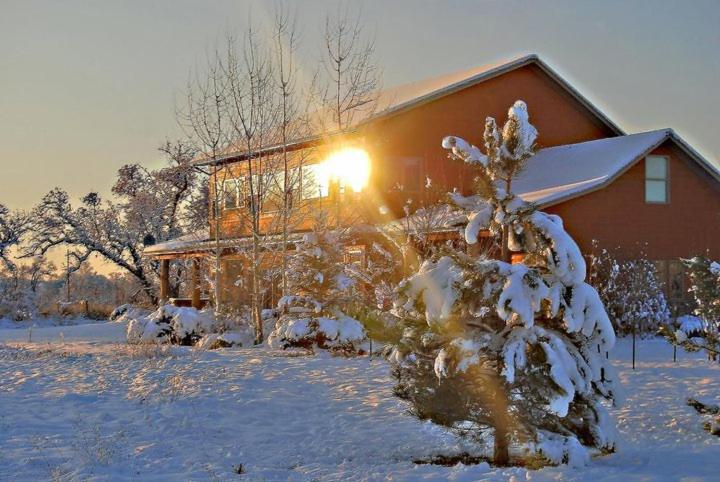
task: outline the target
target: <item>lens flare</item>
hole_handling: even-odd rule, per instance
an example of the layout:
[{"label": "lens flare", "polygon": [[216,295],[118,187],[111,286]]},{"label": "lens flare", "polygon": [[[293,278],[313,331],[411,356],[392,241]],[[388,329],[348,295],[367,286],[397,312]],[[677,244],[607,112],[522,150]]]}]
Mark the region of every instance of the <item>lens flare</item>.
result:
[{"label": "lens flare", "polygon": [[345,148],[331,154],[321,165],[320,174],[324,182],[335,181],[350,187],[355,192],[360,192],[368,185],[371,169],[369,156],[365,150],[357,148]]}]

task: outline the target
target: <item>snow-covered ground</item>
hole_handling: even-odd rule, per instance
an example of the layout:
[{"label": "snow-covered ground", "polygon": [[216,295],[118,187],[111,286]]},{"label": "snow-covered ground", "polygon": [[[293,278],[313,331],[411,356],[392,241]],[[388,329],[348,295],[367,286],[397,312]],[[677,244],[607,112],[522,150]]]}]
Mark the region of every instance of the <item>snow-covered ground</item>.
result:
[{"label": "snow-covered ground", "polygon": [[61,317],[53,316],[48,317],[41,317],[29,319],[30,320],[17,321],[5,318],[0,318],[0,330],[7,329],[27,329],[31,327],[36,328],[42,328],[56,326],[69,326],[89,324],[97,324],[102,322],[80,316]]},{"label": "snow-covered ground", "polygon": [[[265,349],[230,349],[208,352],[176,347],[171,349],[138,348],[122,344],[123,323],[84,325],[33,329],[33,343],[27,343],[28,330],[0,330],[0,385],[0,480],[375,480],[679,480],[718,480],[717,458],[720,453],[720,439],[703,432],[699,416],[684,401],[689,395],[710,402],[720,402],[720,365],[707,363],[701,354],[678,353],[679,363],[672,363],[672,349],[662,340],[640,341],[637,371],[630,370],[630,341],[622,339],[614,354],[629,396],[623,408],[614,411],[623,442],[618,453],[592,461],[585,469],[558,467],[534,471],[519,469],[494,469],[486,465],[445,467],[413,464],[412,459],[460,452],[469,448],[444,429],[408,416],[405,404],[392,396],[393,383],[384,360],[294,356]],[[242,463],[244,476],[233,472]]]}]

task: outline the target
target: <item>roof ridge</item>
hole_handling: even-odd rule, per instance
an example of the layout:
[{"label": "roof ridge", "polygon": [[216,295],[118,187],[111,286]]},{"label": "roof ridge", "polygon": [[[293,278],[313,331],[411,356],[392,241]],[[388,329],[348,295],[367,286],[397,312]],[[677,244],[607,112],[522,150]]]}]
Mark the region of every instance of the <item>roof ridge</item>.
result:
[{"label": "roof ridge", "polygon": [[556,149],[566,148],[574,146],[586,145],[592,143],[619,142],[630,137],[634,137],[639,136],[659,133],[663,132],[668,136],[673,132],[671,128],[663,128],[652,130],[610,137],[606,137],[595,139],[586,140],[584,141],[545,147],[541,148],[537,152]]}]

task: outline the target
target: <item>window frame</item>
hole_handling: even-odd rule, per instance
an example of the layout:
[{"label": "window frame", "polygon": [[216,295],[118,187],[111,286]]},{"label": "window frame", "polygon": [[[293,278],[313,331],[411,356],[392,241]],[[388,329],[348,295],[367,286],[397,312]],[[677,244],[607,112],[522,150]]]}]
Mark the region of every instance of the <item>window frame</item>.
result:
[{"label": "window frame", "polygon": [[[229,178],[231,179],[226,179],[221,182],[222,188],[222,207],[221,211],[235,210],[240,208],[240,187],[241,179],[237,178]],[[227,204],[228,194],[230,194],[226,187],[230,182],[234,188],[234,199],[235,201],[233,206],[228,206]]]},{"label": "window frame", "polygon": [[[670,204],[670,160],[668,156],[662,155],[646,155],[644,161],[644,177],[643,181],[644,191],[644,199],[646,204]],[[648,158],[660,158],[665,160],[665,178],[653,177],[648,177]],[[655,182],[664,182],[665,188],[665,195],[663,201],[654,201],[648,199],[648,181]]]}]

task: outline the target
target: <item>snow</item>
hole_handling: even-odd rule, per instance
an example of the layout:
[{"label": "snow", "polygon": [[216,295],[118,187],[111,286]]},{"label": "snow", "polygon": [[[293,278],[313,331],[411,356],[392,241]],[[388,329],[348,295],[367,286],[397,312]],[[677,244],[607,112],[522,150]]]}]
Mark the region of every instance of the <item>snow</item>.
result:
[{"label": "snow", "polygon": [[[125,343],[127,322],[122,322],[99,322],[77,325],[30,327],[25,329],[17,329],[0,327],[0,343],[25,343],[30,339],[36,343],[57,342],[63,340],[67,342],[92,342],[115,343]],[[34,321],[39,324],[39,319]]]},{"label": "snow", "polygon": [[410,278],[403,281],[402,286],[406,287],[406,294],[407,300],[403,308],[410,312],[414,307],[414,300],[420,296],[425,307],[425,316],[429,324],[441,323],[448,319],[459,296],[457,286],[464,278],[462,271],[455,263],[452,258],[445,256],[434,262],[429,260],[423,262],[418,272]]},{"label": "snow", "polygon": [[489,225],[491,217],[493,213],[492,207],[488,204],[483,205],[480,209],[468,215],[468,223],[465,229],[465,239],[468,244],[475,244],[478,240],[478,235],[481,230],[486,229]]},{"label": "snow", "polygon": [[626,168],[639,159],[671,135],[669,128],[643,133],[614,137],[574,144],[553,147],[540,150],[528,162],[526,168],[513,182],[513,192],[528,202],[532,202],[542,206],[603,186]]},{"label": "snow", "polygon": [[52,317],[37,317],[26,320],[17,321],[15,320],[4,318],[0,318],[0,329],[23,329],[27,330],[31,327],[35,328],[57,326],[61,327],[88,324],[96,324],[101,322],[104,320],[96,320],[80,316],[80,317],[71,316],[65,317],[50,316]]},{"label": "snow", "polygon": [[703,331],[705,327],[703,320],[696,316],[692,315],[683,315],[677,318],[677,323],[679,326],[679,330],[681,330],[685,335],[689,335],[699,333]]},{"label": "snow", "polygon": [[532,149],[535,143],[538,133],[536,129],[529,121],[529,117],[527,105],[524,101],[518,100],[513,105],[508,112],[508,120],[512,121],[505,124],[503,135],[503,139],[508,139],[511,135],[513,127],[518,129],[518,139],[519,143],[514,149],[513,153],[507,152],[510,157],[513,157],[513,154],[517,154],[516,159]]},{"label": "snow", "polygon": [[[26,330],[0,330],[0,375],[0,480],[48,480],[54,476],[62,480],[235,480],[234,468],[241,463],[246,474],[241,480],[275,480],[420,481],[531,480],[536,481],[717,480],[717,457],[720,439],[703,431],[700,417],[684,401],[691,396],[716,405],[720,400],[720,364],[707,362],[703,354],[678,352],[678,363],[672,363],[672,347],[658,339],[639,340],[637,371],[630,368],[631,340],[621,339],[611,357],[620,370],[623,384],[634,387],[625,406],[612,412],[619,426],[619,452],[591,460],[587,467],[573,459],[572,440],[549,439],[538,442],[547,455],[570,454],[569,466],[551,467],[535,471],[518,468],[495,468],[484,464],[448,467],[412,464],[413,459],[475,450],[473,446],[444,429],[407,414],[407,404],[394,397],[387,364],[382,359],[289,356],[264,348],[235,348],[209,352],[176,346],[165,352],[137,352],[141,347],[117,343],[124,338],[123,322],[93,325],[37,328],[38,343],[27,344],[21,336]],[[59,331],[65,329],[65,343],[61,343]]]},{"label": "snow", "polygon": [[565,285],[573,285],[584,281],[586,273],[586,264],[578,246],[564,229],[562,220],[559,216],[537,211],[530,216],[530,221],[548,240],[551,248],[546,253],[548,266],[551,272]]},{"label": "snow", "polygon": [[469,143],[460,137],[452,136],[447,136],[442,141],[442,147],[451,151],[456,156],[469,164],[476,164],[486,166],[488,161],[488,159],[479,148]]}]

